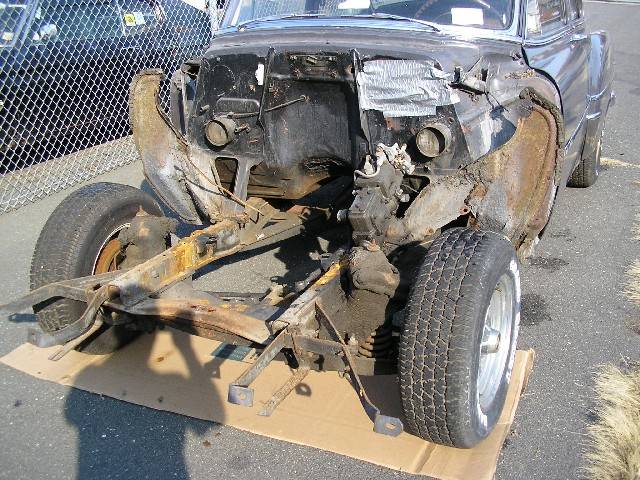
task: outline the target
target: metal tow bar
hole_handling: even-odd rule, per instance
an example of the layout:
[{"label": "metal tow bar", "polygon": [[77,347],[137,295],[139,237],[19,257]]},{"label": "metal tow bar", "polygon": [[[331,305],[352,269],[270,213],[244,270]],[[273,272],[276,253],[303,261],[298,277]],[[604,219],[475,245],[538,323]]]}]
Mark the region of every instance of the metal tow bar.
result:
[{"label": "metal tow bar", "polygon": [[[344,361],[345,369],[365,411],[373,423],[375,432],[391,436],[398,436],[403,430],[403,423],[399,418],[383,415],[368,397],[360,378],[355,369],[355,364],[347,345],[343,341],[335,327],[318,302],[315,302],[316,316],[320,324],[325,327],[332,337],[333,341],[319,339],[290,333],[287,328],[281,330],[275,338],[263,351],[254,364],[248,367],[234,382],[229,385],[228,399],[230,403],[249,407],[253,406],[254,392],[250,385],[265,369],[283,348],[291,348],[295,351],[300,350],[325,355],[330,354],[337,355]],[[292,375],[273,395],[264,405],[258,414],[264,416],[270,416],[276,408],[305,377],[310,369],[303,359],[297,358],[300,366]]]}]

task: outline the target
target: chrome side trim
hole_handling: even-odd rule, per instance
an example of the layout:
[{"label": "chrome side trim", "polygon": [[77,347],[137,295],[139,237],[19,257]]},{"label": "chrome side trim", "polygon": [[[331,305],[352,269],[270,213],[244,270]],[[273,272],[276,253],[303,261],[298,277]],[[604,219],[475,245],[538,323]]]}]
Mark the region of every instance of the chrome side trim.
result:
[{"label": "chrome side trim", "polygon": [[595,101],[600,99],[605,93],[608,90],[609,86],[608,86],[603,89],[603,90],[596,94],[591,95],[587,95],[588,102],[589,101]]}]

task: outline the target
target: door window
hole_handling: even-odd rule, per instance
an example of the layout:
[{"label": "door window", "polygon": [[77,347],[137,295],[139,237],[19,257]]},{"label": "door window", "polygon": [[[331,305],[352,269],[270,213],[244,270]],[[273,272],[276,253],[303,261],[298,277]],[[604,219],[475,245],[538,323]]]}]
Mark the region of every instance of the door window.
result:
[{"label": "door window", "polygon": [[538,36],[553,32],[565,25],[564,8],[563,0],[529,0],[527,7],[527,33],[531,36]]},{"label": "door window", "polygon": [[90,1],[65,0],[61,1],[49,0],[41,3],[36,12],[31,38],[34,43],[43,43],[55,39],[61,41],[73,41],[111,39],[122,36],[121,26],[117,5],[111,2],[102,0]]}]

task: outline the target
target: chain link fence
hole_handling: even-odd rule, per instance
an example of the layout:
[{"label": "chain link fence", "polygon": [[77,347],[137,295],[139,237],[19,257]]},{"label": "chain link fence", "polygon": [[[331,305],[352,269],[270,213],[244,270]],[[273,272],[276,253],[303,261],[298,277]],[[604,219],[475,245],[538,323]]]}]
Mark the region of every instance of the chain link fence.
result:
[{"label": "chain link fence", "polygon": [[[0,0],[0,213],[7,212],[27,203],[135,160],[137,156],[130,134],[128,111],[129,85],[134,74],[145,68],[162,68],[169,76],[186,59],[203,53],[210,41],[215,8],[200,0]],[[160,95],[165,105],[168,100],[168,81]]]}]

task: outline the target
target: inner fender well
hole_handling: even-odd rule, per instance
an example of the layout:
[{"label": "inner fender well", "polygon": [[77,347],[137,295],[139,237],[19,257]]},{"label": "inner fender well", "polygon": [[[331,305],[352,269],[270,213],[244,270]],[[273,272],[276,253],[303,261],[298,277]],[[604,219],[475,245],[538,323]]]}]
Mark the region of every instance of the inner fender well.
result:
[{"label": "inner fender well", "polygon": [[510,239],[522,257],[528,256],[540,233],[548,221],[562,173],[564,152],[561,146],[564,134],[561,115],[557,106],[547,101],[533,90],[523,90],[520,100],[524,113],[518,121],[515,133],[505,144],[453,175],[431,178],[431,182],[416,198],[403,217],[392,224],[387,233],[390,240],[395,243],[422,241],[457,219],[466,217],[468,225],[501,233]]},{"label": "inner fender well", "polygon": [[518,249],[527,252],[534,244],[538,235],[547,223],[556,194],[559,172],[562,168],[562,150],[558,146],[559,130],[557,120],[553,113],[538,103],[533,102],[530,116],[520,119],[515,136],[501,148],[488,155],[480,162],[476,164],[472,174],[476,179],[476,185],[465,202],[470,206],[474,218],[474,222],[478,227],[499,232],[507,236]]}]

